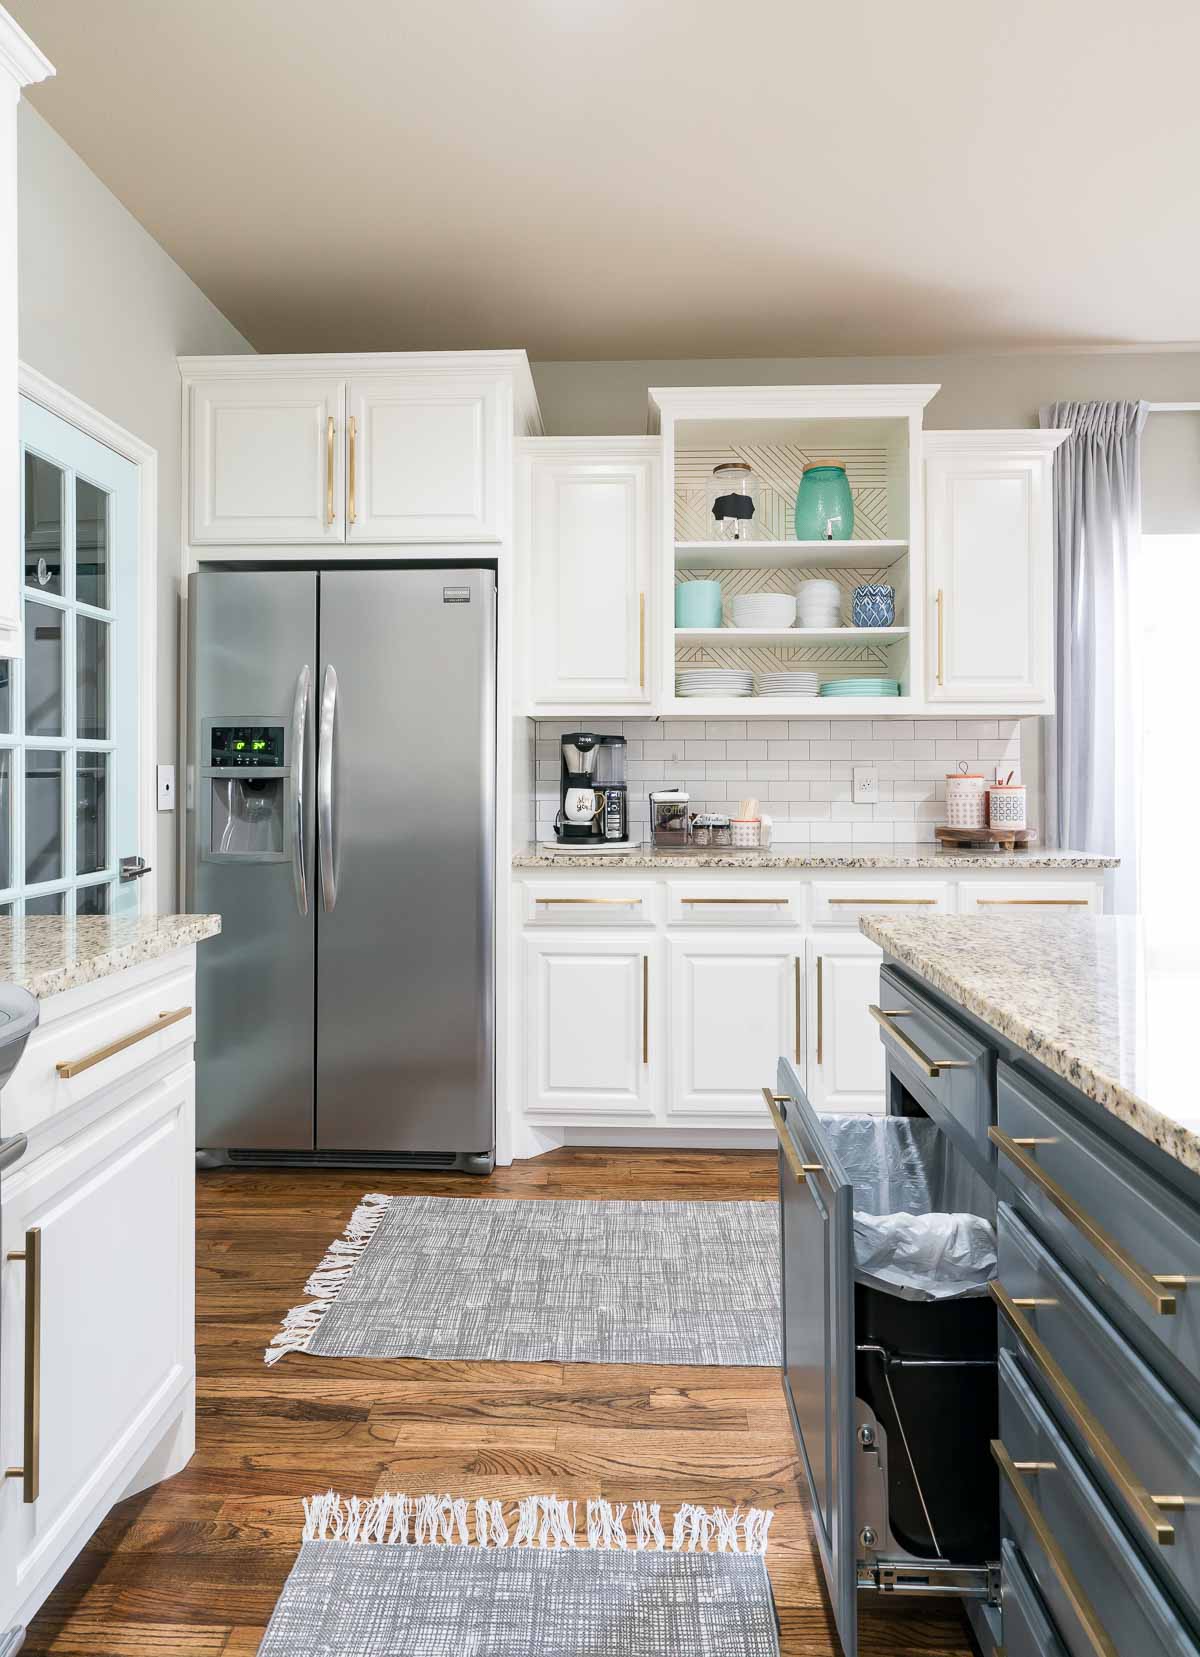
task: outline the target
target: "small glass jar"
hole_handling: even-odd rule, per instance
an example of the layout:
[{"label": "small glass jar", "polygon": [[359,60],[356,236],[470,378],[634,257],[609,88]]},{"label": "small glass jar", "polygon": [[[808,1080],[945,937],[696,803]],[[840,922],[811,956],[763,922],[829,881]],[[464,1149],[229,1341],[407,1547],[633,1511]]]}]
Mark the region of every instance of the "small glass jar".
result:
[{"label": "small glass jar", "polygon": [[755,522],[759,501],[759,484],[749,464],[744,462],[727,462],[715,467],[709,489],[709,502],[713,524],[713,537],[718,540],[741,541],[755,538]]},{"label": "small glass jar", "polygon": [[655,847],[663,849],[678,849],[689,844],[691,824],[689,809],[689,797],[685,792],[664,792],[650,794],[650,805],[652,840]]}]

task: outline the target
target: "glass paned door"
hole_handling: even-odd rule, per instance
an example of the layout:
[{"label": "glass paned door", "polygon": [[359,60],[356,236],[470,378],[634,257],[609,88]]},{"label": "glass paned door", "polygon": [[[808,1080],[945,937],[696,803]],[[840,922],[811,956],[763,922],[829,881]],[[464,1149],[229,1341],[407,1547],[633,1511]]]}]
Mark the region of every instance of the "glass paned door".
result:
[{"label": "glass paned door", "polygon": [[28,399],[21,399],[24,661],[0,661],[0,914],[103,914],[137,910],[139,883],[119,881],[119,858],[138,853],[138,479],[135,465]]}]

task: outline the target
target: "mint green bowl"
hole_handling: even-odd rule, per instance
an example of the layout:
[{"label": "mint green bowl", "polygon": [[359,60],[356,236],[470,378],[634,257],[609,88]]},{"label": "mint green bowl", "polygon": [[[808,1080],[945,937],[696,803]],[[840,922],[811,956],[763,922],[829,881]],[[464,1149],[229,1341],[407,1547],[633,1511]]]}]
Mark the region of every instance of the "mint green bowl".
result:
[{"label": "mint green bowl", "polygon": [[675,626],[683,628],[718,628],[722,626],[722,598],[720,582],[715,580],[681,581],[675,585]]}]

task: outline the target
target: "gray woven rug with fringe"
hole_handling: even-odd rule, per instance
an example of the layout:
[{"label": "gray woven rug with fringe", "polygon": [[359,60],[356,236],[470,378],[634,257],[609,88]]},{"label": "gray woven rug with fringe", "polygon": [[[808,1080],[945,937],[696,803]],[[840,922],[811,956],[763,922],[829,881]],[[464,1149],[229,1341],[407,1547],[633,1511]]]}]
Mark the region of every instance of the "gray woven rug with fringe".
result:
[{"label": "gray woven rug with fringe", "polygon": [[432,1497],[380,1496],[360,1503],[329,1494],[306,1502],[305,1539],[260,1648],[261,1657],[496,1657],[779,1657],[778,1627],[764,1558],[769,1513],[682,1508],[668,1544],[655,1505],[614,1506],[602,1501],[586,1503],[588,1542],[575,1537],[576,1504],[545,1497],[525,1498],[510,1530],[499,1502],[475,1501],[476,1546],[471,1544],[468,1502]]},{"label": "gray woven rug with fringe", "polygon": [[406,1357],[523,1362],[541,1361],[776,1367],[779,1362],[780,1286],[777,1206],[774,1202],[567,1201],[473,1198],[401,1197],[367,1194],[306,1285],[311,1300],[290,1310],[266,1354],[268,1364],[298,1350],[325,1357]]}]

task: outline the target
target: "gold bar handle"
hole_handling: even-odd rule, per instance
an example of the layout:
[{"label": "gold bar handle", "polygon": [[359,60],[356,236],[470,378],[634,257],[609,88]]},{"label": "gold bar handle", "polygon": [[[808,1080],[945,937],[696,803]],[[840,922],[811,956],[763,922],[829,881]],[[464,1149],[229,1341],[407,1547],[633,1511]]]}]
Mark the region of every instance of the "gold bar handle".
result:
[{"label": "gold bar handle", "polygon": [[944,683],[944,622],[943,618],[944,606],[944,589],[938,588],[936,595],[936,644],[937,652],[936,675],[936,683],[940,688]]},{"label": "gold bar handle", "polygon": [[773,1094],[770,1089],[763,1087],[761,1091],[770,1113],[778,1136],[780,1149],[794,1177],[803,1184],[810,1173],[826,1174],[825,1166],[820,1163],[807,1164],[802,1161],[779,1109],[779,1104],[791,1102],[787,1097]]},{"label": "gold bar handle", "polygon": [[815,1050],[816,1064],[820,1067],[823,1063],[823,956],[817,955],[815,964],[816,970],[815,996],[816,1000],[816,1031]]},{"label": "gold bar handle", "polygon": [[1031,1305],[1051,1307],[1056,1302],[1044,1300],[1016,1300],[994,1279],[987,1285],[991,1296],[1019,1338],[1027,1355],[1057,1396],[1093,1455],[1101,1464],[1153,1541],[1161,1546],[1170,1546],[1177,1540],[1174,1526],[1162,1518],[1158,1510],[1161,1506],[1183,1505],[1183,1498],[1162,1498],[1153,1496],[1139,1480],[1052,1355],[1020,1308]]},{"label": "gold bar handle", "polygon": [[646,598],[644,593],[639,593],[639,685],[641,689],[645,690],[645,654],[646,632]]},{"label": "gold bar handle", "polygon": [[802,1062],[801,1036],[802,1020],[802,959],[797,956],[794,960],[794,1054],[797,1065]]},{"label": "gold bar handle", "polygon": [[740,905],[763,906],[782,906],[791,903],[788,897],[765,897],[761,898],[739,897],[681,897],[680,902],[687,906],[706,905]]},{"label": "gold bar handle", "polygon": [[639,897],[606,897],[583,896],[579,897],[538,897],[534,900],[536,904],[549,906],[572,905],[611,905],[628,907],[641,906],[643,900]]},{"label": "gold bar handle", "polygon": [[648,1065],[649,1059],[649,960],[648,956],[643,956],[642,988],[643,992],[642,1027],[642,1059],[643,1065]]},{"label": "gold bar handle", "polygon": [[23,1483],[23,1500],[27,1505],[36,1502],[39,1495],[40,1473],[40,1400],[42,1254],[40,1227],[26,1230],[24,1251],[8,1253],[9,1261],[23,1261],[25,1268],[25,1340],[23,1438],[23,1465],[6,1469],[5,1478],[21,1477]]},{"label": "gold bar handle", "polygon": [[158,1033],[162,1030],[189,1017],[192,1011],[190,1006],[180,1008],[159,1014],[155,1021],[78,1059],[57,1062],[55,1068],[61,1078],[68,1079],[80,1074],[120,1052]]},{"label": "gold bar handle", "polygon": [[334,479],[335,421],[332,415],[327,418],[326,437],[326,527],[333,525],[335,512],[334,505]]},{"label": "gold bar handle", "polygon": [[847,905],[857,906],[866,904],[894,906],[934,906],[939,901],[935,898],[910,898],[863,896],[861,897],[832,897],[827,900],[830,906]]},{"label": "gold bar handle", "polygon": [[[1023,1143],[992,1125],[988,1135],[997,1148],[1015,1164],[1043,1194],[1084,1236],[1087,1240],[1149,1303],[1158,1315],[1173,1316],[1177,1310],[1177,1295],[1172,1292],[1164,1292],[1164,1285],[1180,1289],[1186,1287],[1186,1278],[1170,1275],[1155,1276],[1148,1272],[1122,1247],[1110,1237],[1038,1163]],[[1034,1140],[1032,1144],[1051,1142]]]},{"label": "gold bar handle", "polygon": [[1060,1545],[1054,1536],[1044,1516],[1020,1478],[1022,1469],[1050,1472],[1054,1468],[1050,1463],[1015,1464],[1001,1440],[993,1440],[990,1444],[991,1454],[1060,1583],[1093,1653],[1098,1657],[1119,1657],[1118,1651],[1083,1591]]},{"label": "gold bar handle", "polygon": [[1090,898],[1055,898],[996,899],[976,898],[976,907],[993,906],[1059,906],[1090,907]]},{"label": "gold bar handle", "polygon": [[350,524],[354,524],[357,518],[356,499],[356,456],[357,420],[355,416],[350,416],[348,422],[349,453],[348,466],[348,516]]},{"label": "gold bar handle", "polygon": [[898,1016],[911,1016],[908,1009],[883,1009],[870,1003],[867,1010],[875,1020],[896,1043],[904,1054],[928,1077],[937,1078],[944,1069],[971,1068],[971,1061],[957,1061],[946,1059],[930,1059],[891,1022]]}]

